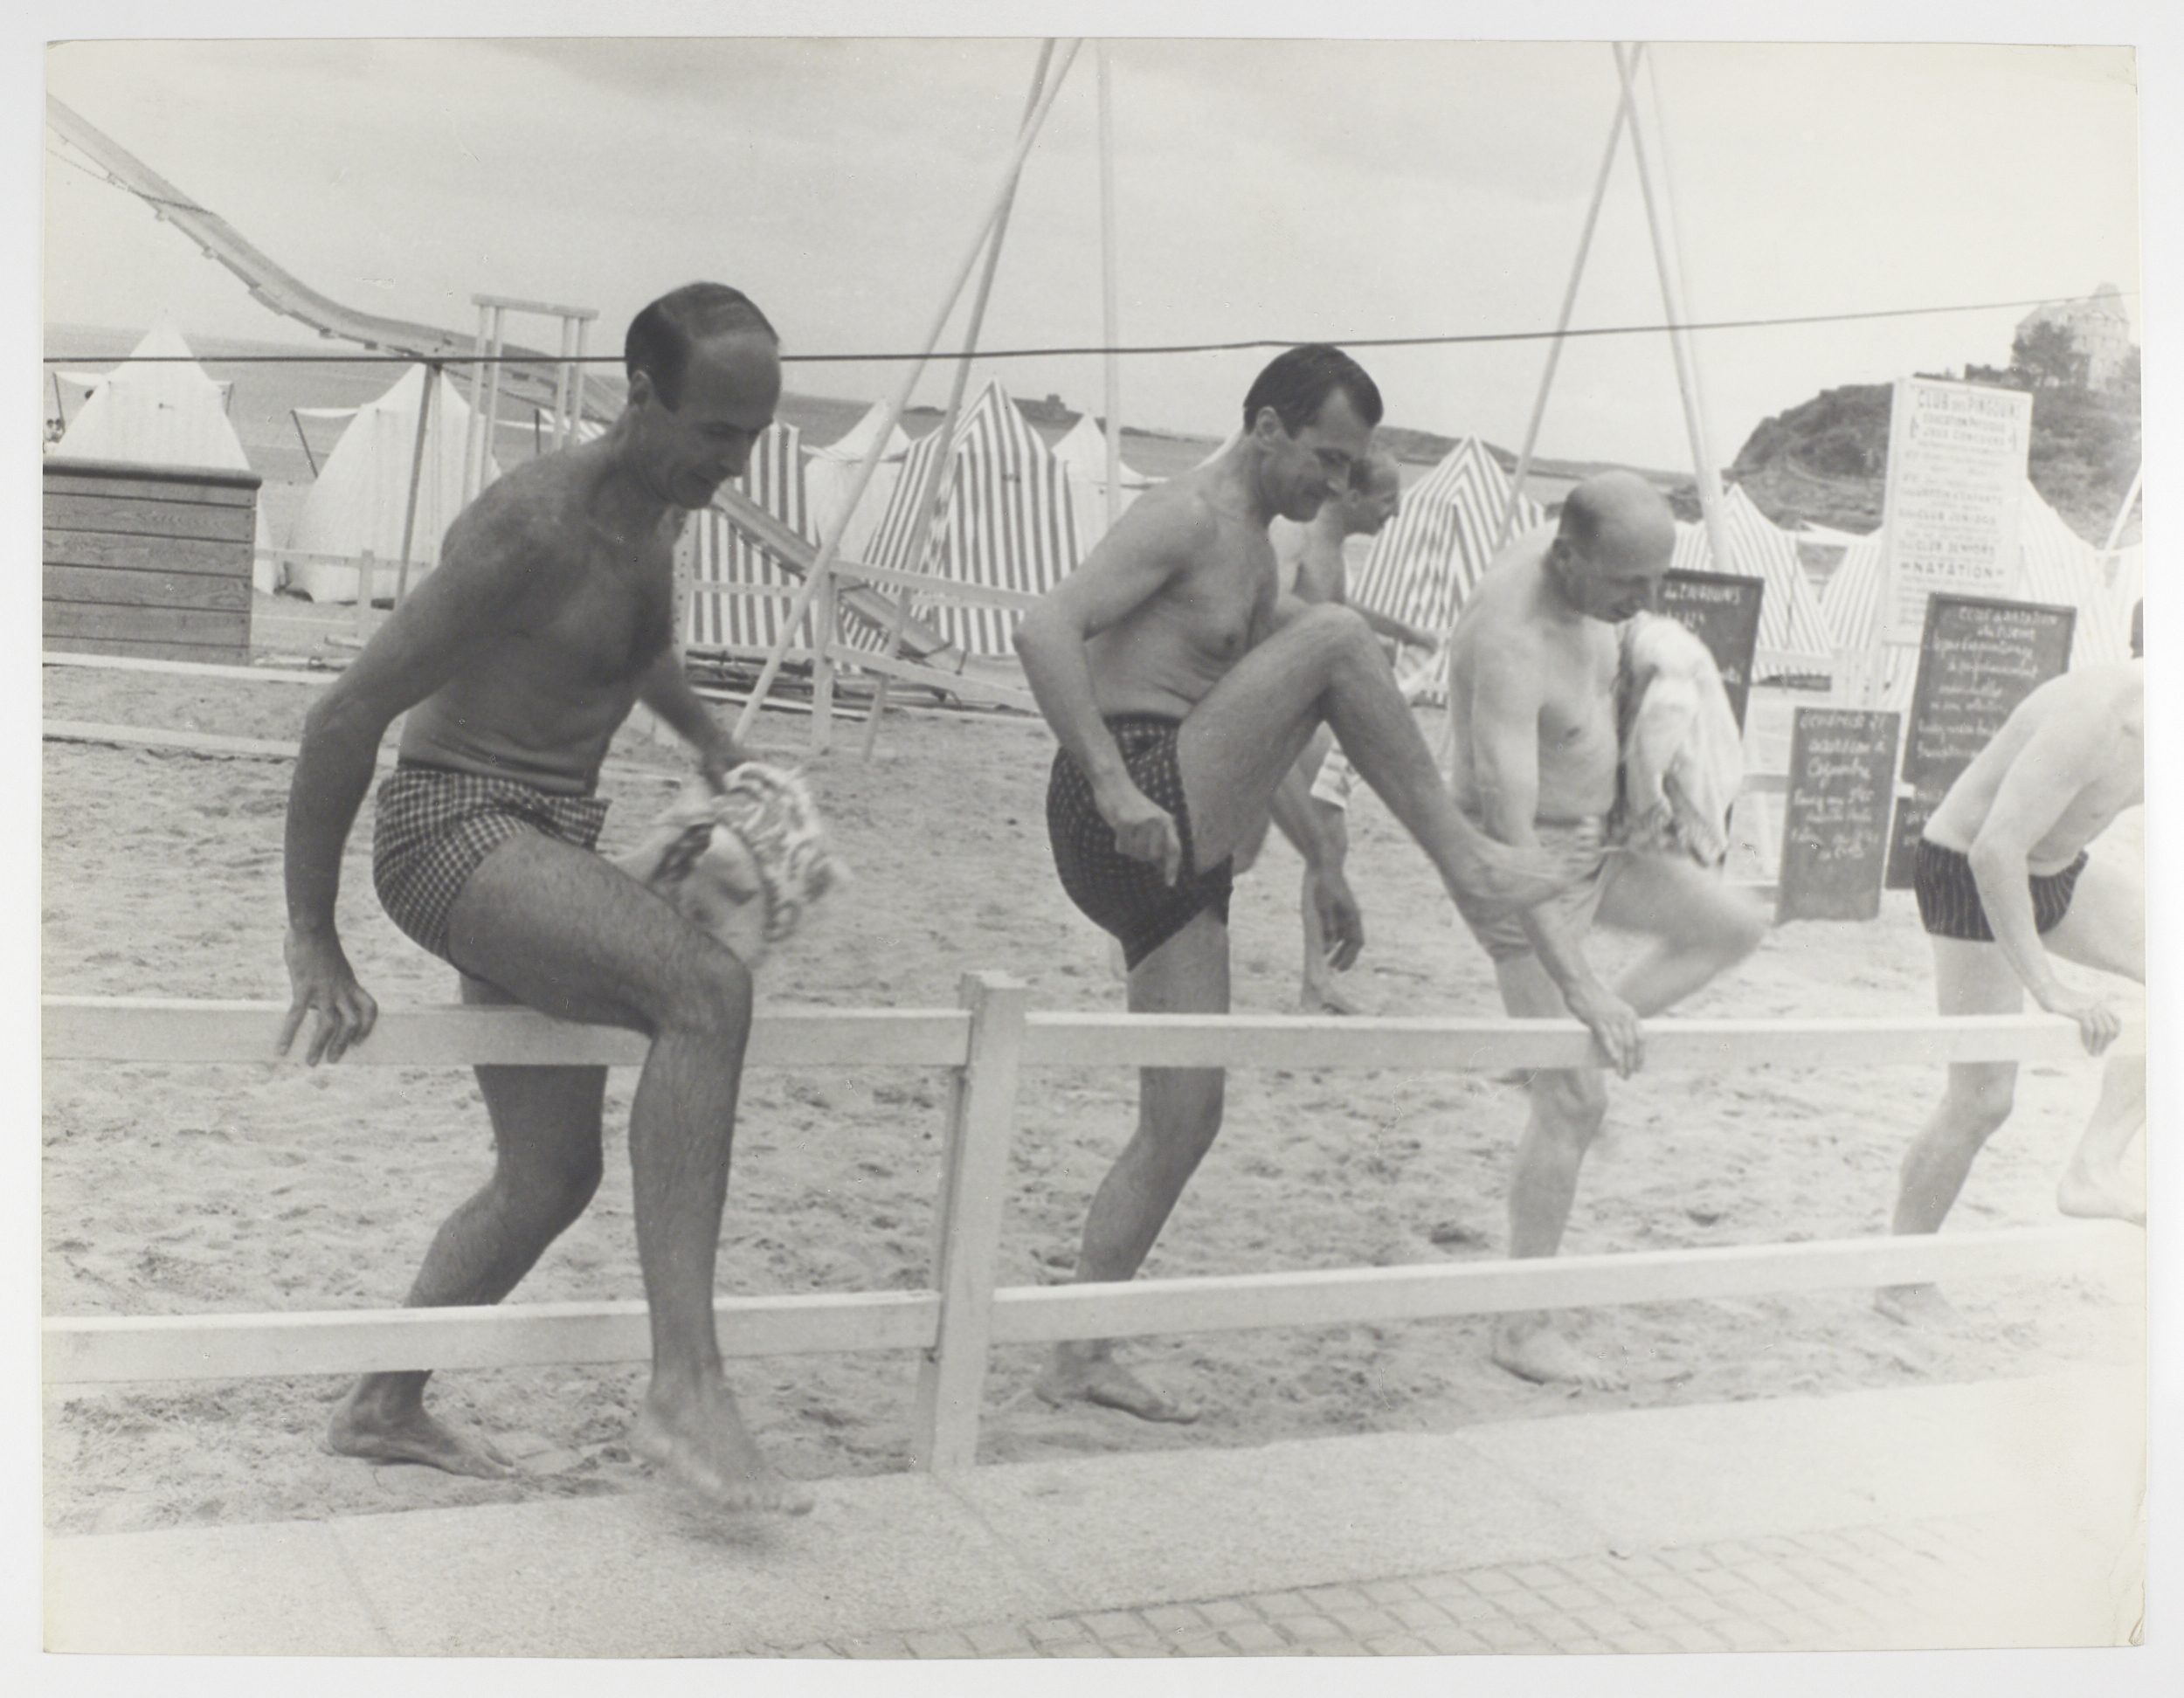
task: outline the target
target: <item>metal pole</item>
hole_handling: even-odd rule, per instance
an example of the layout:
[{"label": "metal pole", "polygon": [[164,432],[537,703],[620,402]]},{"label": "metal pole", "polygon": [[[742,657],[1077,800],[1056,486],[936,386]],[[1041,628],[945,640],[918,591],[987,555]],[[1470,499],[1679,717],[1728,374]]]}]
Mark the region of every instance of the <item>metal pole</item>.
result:
[{"label": "metal pole", "polygon": [[1556,335],[1549,345],[1547,361],[1494,545],[1496,554],[1506,543],[1511,531],[1571,317],[1625,121],[1635,121],[1631,89],[1627,80],[1621,83],[1617,107],[1581,232],[1580,238],[1558,321]]},{"label": "metal pole", "polygon": [[397,607],[406,597],[410,583],[414,527],[418,506],[422,468],[432,398],[440,381],[440,367],[434,362],[425,366],[414,445],[402,541],[396,598]]},{"label": "metal pole", "polygon": [[819,577],[830,571],[839,549],[842,530],[864,494],[882,456],[888,438],[918,382],[1006,199],[1013,194],[1018,173],[1082,43],[1073,38],[1065,47],[1060,67],[1042,98],[1035,118],[1022,135],[942,304],[917,359],[913,362],[859,469],[839,518],[821,543],[811,571],[784,622],[783,628],[732,733],[740,742],[747,735],[778,671],[790,638],[817,591]]}]

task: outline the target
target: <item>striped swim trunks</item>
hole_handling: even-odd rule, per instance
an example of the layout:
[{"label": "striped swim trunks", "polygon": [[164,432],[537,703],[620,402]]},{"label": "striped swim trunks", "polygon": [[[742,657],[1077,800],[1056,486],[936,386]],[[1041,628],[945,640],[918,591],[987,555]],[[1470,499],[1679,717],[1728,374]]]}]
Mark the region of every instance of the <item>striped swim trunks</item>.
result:
[{"label": "striped swim trunks", "polygon": [[[1922,922],[1929,935],[1973,942],[1994,942],[1967,856],[1922,838],[1918,844],[1914,871],[1915,889]],[[2074,861],[2054,873],[2028,878],[2037,933],[2045,935],[2068,914],[2077,883],[2090,858],[2083,850]]]},{"label": "striped swim trunks", "polygon": [[553,794],[518,782],[403,761],[382,783],[377,796],[373,837],[373,882],[384,909],[404,933],[441,960],[447,960],[448,915],[472,873],[495,847],[511,837],[529,830],[589,851],[595,847],[610,804],[603,798]]},{"label": "striped swim trunks", "polygon": [[1158,864],[1131,859],[1116,849],[1113,832],[1097,811],[1088,776],[1067,751],[1057,752],[1050,776],[1047,813],[1052,851],[1065,892],[1081,910],[1122,944],[1126,965],[1131,969],[1177,934],[1200,912],[1210,910],[1226,925],[1233,880],[1230,859],[1202,873],[1196,868],[1191,826],[1176,753],[1180,721],[1160,714],[1120,714],[1105,721],[1133,781],[1148,798],[1172,816],[1183,851],[1177,882],[1168,886]]}]

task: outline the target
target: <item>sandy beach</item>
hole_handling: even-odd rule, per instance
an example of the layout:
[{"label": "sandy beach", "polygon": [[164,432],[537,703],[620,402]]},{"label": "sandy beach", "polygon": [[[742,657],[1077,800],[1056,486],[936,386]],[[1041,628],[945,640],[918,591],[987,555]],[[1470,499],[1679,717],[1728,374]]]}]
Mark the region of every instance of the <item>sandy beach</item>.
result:
[{"label": "sandy beach", "polygon": [[[66,1316],[390,1307],[441,1217],[485,1177],[491,1145],[475,1085],[460,1071],[49,1065],[44,1072],[44,1312]],[[1032,1351],[996,1354],[981,1457],[997,1460],[1456,1426],[1522,1415],[2001,1378],[2074,1363],[2136,1363],[2144,1349],[2143,1294],[2090,1277],[1974,1282],[1951,1292],[1961,1320],[1948,1331],[1907,1331],[1853,1292],[1610,1308],[1574,1317],[1583,1343],[1628,1374],[1627,1391],[1578,1393],[1521,1383],[1486,1362],[1482,1320],[1177,1336],[1132,1347],[1148,1377],[1204,1407],[1197,1426],[1146,1426],[1109,1412],[1050,1410],[1030,1395]],[[1052,741],[1037,721],[995,714],[916,711],[890,716],[869,764],[847,727],[828,756],[805,756],[805,719],[770,712],[757,741],[776,758],[803,760],[855,880],[761,976],[770,1004],[952,1006],[964,971],[995,968],[1026,981],[1035,1007],[1119,1007],[1102,939],[1069,907],[1050,871],[1041,799]],[[658,1489],[623,1443],[643,1380],[635,1366],[445,1374],[436,1398],[522,1460],[521,1480],[487,1483],[332,1457],[320,1445],[334,1379],[48,1389],[45,1522],[56,1533],[346,1515],[402,1508]],[[1498,1257],[1523,1094],[1490,1076],[1269,1072],[1233,1077],[1226,1130],[1155,1250],[1144,1277]],[[287,763],[49,740],[44,756],[44,988],[50,993],[207,998],[285,997],[280,850]],[[1588,1163],[1565,1248],[1585,1253],[1835,1238],[1884,1230],[1901,1153],[1940,1089],[1939,1069],[1813,1067],[1704,1074],[1654,1072],[1614,1087],[1609,1135]],[[736,1294],[900,1289],[924,1285],[947,1082],[928,1070],[759,1068],[747,1079],[723,1244],[721,1288]],[[1354,811],[1352,872],[1371,941],[1347,987],[1372,1013],[1497,1013],[1490,971],[1415,850],[1373,798]],[[1088,1197],[1131,1124],[1135,1080],[1123,1069],[1028,1075],[1021,1100],[999,1272],[1005,1284],[1062,1278]],[[1890,894],[1878,922],[1780,927],[1741,970],[1686,1005],[1694,1016],[1919,1016],[1932,1011],[1929,954],[1907,894]],[[790,1474],[815,1480],[905,1469],[915,1361],[871,1354],[749,1363],[731,1370],[760,1436]],[[293,741],[309,686],[48,667],[47,718]],[[2098,1082],[2093,1064],[2027,1069],[2015,1116],[1975,1168],[1952,1228],[2041,1224]],[[624,1140],[631,1072],[609,1085],[607,1180],[590,1212],[546,1255],[516,1301],[638,1297]],[[1298,975],[1297,859],[1278,842],[1239,887],[1233,916],[1237,1008],[1287,1011]],[[350,958],[383,1005],[452,1001],[453,975],[404,939],[376,907],[361,825],[346,859],[341,914]],[[602,788],[614,803],[605,847],[630,844],[686,770],[675,748],[625,733]],[[2131,818],[2095,853],[2139,853]]]}]

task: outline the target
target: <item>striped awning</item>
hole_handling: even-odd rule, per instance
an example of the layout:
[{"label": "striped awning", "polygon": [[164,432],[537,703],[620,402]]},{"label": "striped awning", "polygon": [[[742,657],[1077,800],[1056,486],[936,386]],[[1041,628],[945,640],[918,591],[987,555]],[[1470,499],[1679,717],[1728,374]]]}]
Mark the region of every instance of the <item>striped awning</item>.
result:
[{"label": "striped awning", "polygon": [[1766,518],[1741,487],[1731,485],[1724,491],[1721,514],[1731,560],[1725,565],[1715,566],[1706,524],[1678,522],[1674,568],[1689,571],[1714,571],[1762,579],[1767,587],[1762,597],[1758,644],[1759,649],[1810,656],[1830,656],[1838,645],[1821,603],[1800,561],[1794,539]]},{"label": "striped awning", "polygon": [[[1404,492],[1400,509],[1377,538],[1349,590],[1350,601],[1434,632],[1450,630],[1464,601],[1489,563],[1512,483],[1477,438],[1460,441],[1439,464]],[[1544,522],[1544,509],[1526,495],[1521,498],[1511,535],[1518,535]]]},{"label": "striped awning", "polygon": [[[695,583],[731,583],[767,588],[775,592],[764,596],[693,594],[686,621],[686,640],[706,647],[768,648],[777,640],[782,620],[802,580],[783,569],[763,548],[739,532],[718,509],[708,507],[690,515],[679,544]],[[804,484],[800,430],[778,421],[759,437],[736,487],[803,536],[812,536]]]},{"label": "striped awning", "polygon": [[[992,380],[964,411],[945,445],[936,431],[912,445],[891,501],[868,542],[866,558],[873,565],[1033,594],[1050,590],[1076,563],[1081,555],[1072,493],[1066,469],[1028,424],[998,380]],[[1018,613],[1012,610],[919,597],[911,613],[972,655],[1010,656]],[[943,517],[932,557],[922,560],[927,526],[920,499],[935,456],[947,454],[943,489]],[[852,645],[876,652],[885,646],[888,634],[854,625],[844,634]]]}]

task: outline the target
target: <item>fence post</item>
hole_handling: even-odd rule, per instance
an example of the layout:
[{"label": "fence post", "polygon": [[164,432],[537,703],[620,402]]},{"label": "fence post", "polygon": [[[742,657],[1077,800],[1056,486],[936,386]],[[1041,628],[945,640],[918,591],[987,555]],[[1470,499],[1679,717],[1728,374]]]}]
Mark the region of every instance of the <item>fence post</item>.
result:
[{"label": "fence post", "polygon": [[968,1057],[953,1088],[935,1233],[935,1277],[941,1301],[936,1343],[920,1363],[913,1432],[913,1461],[919,1469],[938,1472],[969,1468],[975,1460],[982,1390],[987,1369],[996,1266],[1028,992],[1026,985],[1002,974],[967,973],[960,983],[960,1002],[971,1014]]}]

